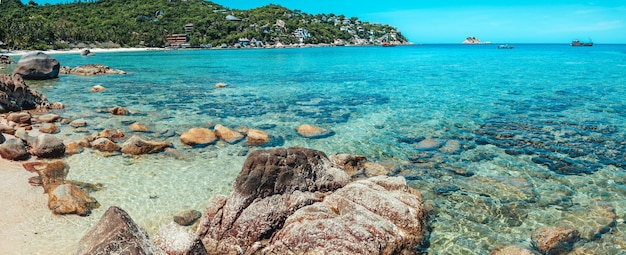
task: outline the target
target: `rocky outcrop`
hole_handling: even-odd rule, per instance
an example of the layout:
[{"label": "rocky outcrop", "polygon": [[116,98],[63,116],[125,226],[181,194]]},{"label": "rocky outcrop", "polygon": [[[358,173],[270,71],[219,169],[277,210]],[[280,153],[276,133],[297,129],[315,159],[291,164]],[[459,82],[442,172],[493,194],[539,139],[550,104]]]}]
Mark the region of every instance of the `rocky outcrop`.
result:
[{"label": "rocky outcrop", "polygon": [[463,44],[479,44],[481,43],[480,39],[477,38],[473,36],[470,36],[466,38],[462,43]]},{"label": "rocky outcrop", "polygon": [[66,67],[62,68],[61,74],[71,74],[87,76],[101,75],[110,74],[126,74],[126,72],[121,70],[113,69],[107,66],[100,64],[89,64],[85,65],[72,68]]},{"label": "rocky outcrop", "polygon": [[23,78],[19,75],[0,74],[0,113],[8,112],[11,111],[16,112],[24,110],[41,109],[59,109],[63,106],[59,104],[51,104],[46,98],[46,97],[36,91],[30,89],[25,83]]},{"label": "rocky outcrop", "polygon": [[16,66],[13,73],[19,75],[23,78],[27,80],[41,80],[57,78],[59,73],[60,67],[59,61],[52,57],[42,52],[34,52],[32,53],[28,53],[21,57]]},{"label": "rocky outcrop", "polygon": [[155,246],[150,240],[146,232],[139,227],[124,210],[118,207],[111,206],[104,214],[96,224],[89,231],[86,235],[82,237],[75,253],[77,255],[96,255],[119,254],[138,255],[161,254]]},{"label": "rocky outcrop", "polygon": [[0,55],[0,64],[11,64],[15,63],[13,59],[10,56],[6,55]]},{"label": "rocky outcrop", "polygon": [[122,153],[133,155],[139,155],[160,152],[167,148],[171,146],[171,144],[167,142],[160,142],[150,141],[144,140],[137,136],[133,136],[125,142],[124,142],[121,148]]},{"label": "rocky outcrop", "polygon": [[209,254],[253,254],[257,253],[268,254],[302,253],[331,254],[339,252],[393,254],[414,253],[422,243],[424,231],[425,214],[419,193],[407,187],[404,178],[378,177],[351,183],[347,174],[329,160],[323,152],[301,148],[289,148],[253,152],[248,156],[229,196],[217,196],[211,200],[198,228],[197,232]]}]

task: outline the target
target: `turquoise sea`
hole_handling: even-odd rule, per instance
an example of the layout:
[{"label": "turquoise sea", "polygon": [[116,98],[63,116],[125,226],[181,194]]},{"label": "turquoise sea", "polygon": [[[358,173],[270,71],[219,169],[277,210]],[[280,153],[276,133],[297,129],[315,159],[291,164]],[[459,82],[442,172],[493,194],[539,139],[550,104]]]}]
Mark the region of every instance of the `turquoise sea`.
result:
[{"label": "turquoise sea", "polygon": [[[90,57],[68,54],[53,55],[66,67],[101,63],[129,74],[91,77],[63,75],[58,80],[28,83],[53,102],[60,101],[68,107],[57,113],[68,119],[85,118],[88,128],[76,130],[64,125],[60,134],[64,139],[76,141],[102,129],[119,129],[130,135],[129,125],[136,121],[147,124],[153,132],[138,134],[143,138],[172,142],[177,151],[137,157],[109,156],[89,150],[65,159],[72,166],[68,179],[105,184],[105,188],[92,194],[102,205],[93,215],[98,215],[110,205],[119,205],[151,234],[176,213],[186,209],[203,211],[210,197],[216,194],[227,194],[248,153],[258,149],[299,146],[320,150],[329,155],[340,153],[358,154],[389,167],[392,175],[405,175],[411,187],[420,191],[430,211],[428,254],[486,254],[502,244],[530,248],[531,232],[543,226],[572,225],[579,227],[584,238],[577,246],[603,254],[625,254],[626,234],[626,45],[595,45],[591,47],[572,47],[566,44],[517,44],[514,49],[496,49],[496,45],[424,45],[391,47],[342,47],[218,50],[184,50],[100,53]],[[219,123],[233,129],[242,126],[263,130],[272,136],[272,143],[262,147],[248,147],[245,142],[234,144],[219,143],[203,148],[188,148],[179,143],[179,134],[193,127],[206,127]],[[313,124],[334,131],[334,136],[319,139],[302,138],[294,131],[299,124]],[[460,145],[458,150],[424,149],[417,147],[420,141],[431,138]],[[127,116],[114,116],[97,110],[121,105],[135,113]],[[95,84],[108,88],[102,93],[89,92]],[[228,87],[216,89],[215,83],[228,83]]]}]

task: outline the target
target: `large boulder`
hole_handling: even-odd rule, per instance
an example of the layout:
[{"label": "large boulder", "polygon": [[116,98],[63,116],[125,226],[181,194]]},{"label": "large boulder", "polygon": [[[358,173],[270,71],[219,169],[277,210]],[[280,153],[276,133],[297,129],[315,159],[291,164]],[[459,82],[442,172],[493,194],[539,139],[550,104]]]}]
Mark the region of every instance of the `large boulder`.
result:
[{"label": "large boulder", "polygon": [[171,146],[171,143],[167,142],[160,142],[150,141],[144,140],[137,136],[133,136],[125,142],[123,144],[121,147],[121,151],[126,154],[137,155],[148,154],[153,153],[160,152],[167,148]]},{"label": "large boulder", "polygon": [[59,158],[64,156],[65,152],[65,145],[61,139],[53,135],[49,134],[40,134],[35,140],[30,151],[31,155],[36,156],[42,158]]},{"label": "large boulder", "polygon": [[22,139],[12,138],[5,141],[4,143],[0,144],[0,156],[5,159],[10,160],[27,160],[30,156],[24,143]]},{"label": "large boulder", "polygon": [[77,255],[103,255],[114,254],[137,255],[142,255],[161,254],[155,246],[150,240],[146,232],[137,225],[125,211],[118,207],[111,206],[100,219],[89,231],[86,235],[82,237],[75,253]]},{"label": "large boulder", "polygon": [[19,75],[23,78],[27,80],[41,80],[57,78],[59,73],[60,67],[59,61],[52,57],[42,52],[34,52],[32,53],[28,53],[21,57],[16,66],[13,73]]},{"label": "large boulder", "polygon": [[25,83],[23,78],[19,75],[0,74],[0,113],[2,113],[11,111],[16,112],[24,110],[39,109],[55,109],[62,108],[62,104],[50,104],[46,97],[36,91],[30,89]]},{"label": "large boulder", "polygon": [[211,200],[198,228],[197,232],[210,254],[296,254],[309,252],[313,254],[331,254],[347,252],[392,254],[415,253],[423,241],[425,214],[419,193],[407,187],[404,178],[378,177],[348,184],[351,179],[343,170],[331,162],[323,152],[301,148],[278,149],[254,151],[248,156],[229,196],[217,196]]}]

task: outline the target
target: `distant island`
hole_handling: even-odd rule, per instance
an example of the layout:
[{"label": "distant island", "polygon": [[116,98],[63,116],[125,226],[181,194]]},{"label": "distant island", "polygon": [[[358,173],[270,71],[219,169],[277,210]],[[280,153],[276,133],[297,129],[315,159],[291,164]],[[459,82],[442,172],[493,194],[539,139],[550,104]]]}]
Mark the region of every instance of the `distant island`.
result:
[{"label": "distant island", "polygon": [[490,44],[492,43],[488,41],[482,42],[476,37],[472,36],[468,36],[462,43],[463,44]]},{"label": "distant island", "polygon": [[59,50],[75,48],[164,47],[260,47],[314,44],[319,45],[380,45],[384,43],[404,44],[408,41],[395,27],[378,23],[362,21],[358,18],[332,14],[308,14],[298,10],[292,10],[273,4],[249,10],[241,10],[231,9],[205,0],[165,0],[143,1],[108,0],[91,0],[52,5],[48,4],[40,5],[31,0],[29,4],[24,4],[18,0],[5,0],[0,2],[0,24],[7,24],[0,27],[0,49],[19,50]]}]

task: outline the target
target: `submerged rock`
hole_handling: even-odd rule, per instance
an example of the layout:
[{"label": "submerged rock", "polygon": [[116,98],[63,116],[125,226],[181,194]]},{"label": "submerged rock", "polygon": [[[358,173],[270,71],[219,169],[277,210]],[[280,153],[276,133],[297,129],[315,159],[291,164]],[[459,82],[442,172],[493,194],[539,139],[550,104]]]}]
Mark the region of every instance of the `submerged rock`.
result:
[{"label": "submerged rock", "polygon": [[158,250],[155,245],[151,242],[146,232],[138,226],[126,212],[119,207],[111,206],[104,214],[96,224],[88,231],[86,235],[82,237],[75,253],[77,255],[97,255],[120,254],[138,255],[159,254]]},{"label": "submerged rock", "polygon": [[69,124],[70,126],[75,128],[84,127],[88,124],[87,123],[85,119],[78,119],[71,121]]},{"label": "submerged rock", "polygon": [[183,144],[190,146],[196,146],[200,145],[201,146],[210,144],[216,142],[217,138],[213,131],[206,128],[192,128],[185,132],[181,135],[180,139]]},{"label": "submerged rock", "polygon": [[91,142],[90,146],[94,149],[105,152],[113,152],[117,151],[121,149],[121,147],[109,139],[107,138],[102,137],[95,140]]},{"label": "submerged rock", "polygon": [[137,136],[133,136],[121,145],[121,151],[126,154],[137,155],[147,154],[159,152],[163,151],[166,148],[170,147],[172,145],[168,142],[160,142],[148,141],[144,140]]},{"label": "submerged rock", "polygon": [[247,129],[246,132],[247,140],[247,144],[252,146],[261,145],[268,143],[270,140],[269,134],[260,130],[254,129]]},{"label": "submerged rock", "polygon": [[41,80],[57,78],[60,70],[60,65],[59,61],[52,57],[42,52],[35,52],[29,53],[21,57],[12,73],[20,75],[23,78],[27,80]]},{"label": "submerged rock", "polygon": [[39,183],[44,188],[44,193],[48,193],[52,190],[58,185],[63,184],[69,172],[69,165],[62,161],[58,160],[57,161],[45,162],[47,161],[29,162],[22,164],[25,169],[30,172],[34,172],[38,174],[39,179]]},{"label": "submerged rock", "polygon": [[334,133],[333,131],[329,130],[319,127],[307,124],[303,124],[303,125],[298,126],[296,130],[300,136],[307,138],[323,138],[328,137],[333,135]]},{"label": "submerged rock", "polygon": [[579,234],[577,230],[573,228],[564,227],[558,226],[547,226],[538,229],[532,232],[531,238],[532,244],[537,250],[544,254],[565,254],[573,249],[573,245],[579,238]]},{"label": "submerged rock", "polygon": [[92,209],[97,208],[99,205],[97,201],[85,191],[70,183],[62,184],[55,187],[48,193],[48,207],[55,214],[76,214],[82,216],[86,216],[90,214]]},{"label": "submerged rock", "polygon": [[109,107],[108,112],[114,115],[127,115],[131,112],[130,111],[124,108],[119,106],[114,106],[116,107],[110,108]]},{"label": "submerged rock", "polygon": [[136,132],[145,132],[149,131],[149,128],[143,124],[138,122],[135,122],[129,126],[129,129]]}]

